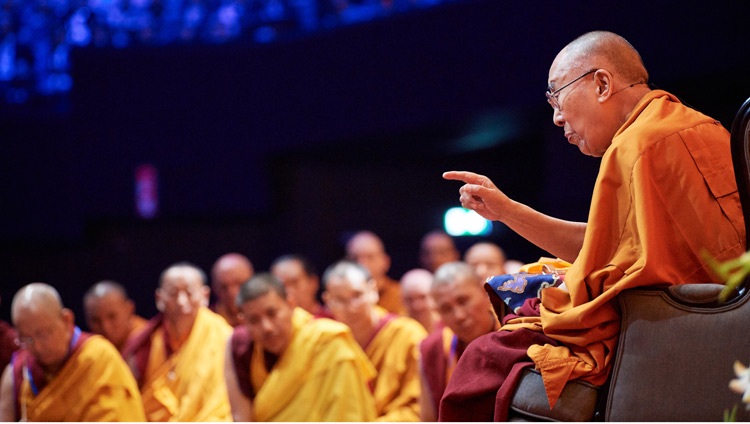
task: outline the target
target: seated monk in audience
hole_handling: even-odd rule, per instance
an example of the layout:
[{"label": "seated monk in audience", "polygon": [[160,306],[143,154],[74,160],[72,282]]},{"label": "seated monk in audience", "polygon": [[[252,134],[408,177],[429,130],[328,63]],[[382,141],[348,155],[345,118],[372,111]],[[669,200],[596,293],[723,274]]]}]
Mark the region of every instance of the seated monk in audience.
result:
[{"label": "seated monk in audience", "polygon": [[440,318],[444,324],[442,328],[431,333],[421,344],[420,373],[422,384],[421,411],[421,421],[437,421],[437,411],[446,386],[451,377],[454,367],[469,343],[480,336],[499,329],[499,325],[483,286],[484,282],[476,273],[473,267],[463,262],[449,262],[439,267],[434,277],[430,290],[430,295],[434,302]]},{"label": "seated monk in audience", "polygon": [[464,254],[464,261],[475,269],[476,274],[481,278],[482,282],[486,282],[488,278],[507,273],[505,266],[506,260],[505,252],[497,244],[486,241],[482,241],[474,244],[469,247]]},{"label": "seated monk in audience", "polygon": [[236,326],[227,351],[226,377],[234,421],[277,421],[294,422],[304,421],[331,422],[373,421],[375,417],[375,406],[368,384],[376,376],[376,371],[346,325],[327,318],[315,319],[310,313],[294,305],[287,297],[285,286],[270,273],[261,273],[241,287],[238,300],[244,325]]},{"label": "seated monk in audience", "polygon": [[83,299],[86,322],[91,332],[106,337],[121,353],[129,338],[144,328],[148,321],[135,314],[135,304],[129,297],[124,287],[115,281],[105,280],[96,283],[86,292]]},{"label": "seated monk in audience", "polygon": [[427,233],[421,238],[419,248],[419,261],[422,267],[433,273],[442,265],[449,262],[457,261],[461,259],[461,255],[452,237],[447,233],[441,229],[435,229]]},{"label": "seated monk in audience", "polygon": [[430,295],[430,289],[434,278],[432,273],[424,269],[419,268],[415,268],[404,273],[400,281],[402,299],[408,316],[420,322],[428,333],[442,327],[442,323],[435,307],[433,300]]},{"label": "seated monk in audience", "polygon": [[21,348],[4,371],[0,385],[0,421],[71,421],[86,422],[109,421],[145,421],[145,416],[140,394],[135,380],[120,354],[111,343],[101,336],[83,332],[75,325],[72,311],[63,307],[59,294],[53,287],[43,283],[32,283],[21,288],[14,296],[11,307],[12,320],[18,332],[18,343]]},{"label": "seated monk in audience", "polygon": [[250,260],[245,256],[239,253],[227,253],[217,259],[211,269],[211,285],[215,301],[208,307],[214,312],[222,316],[231,326],[235,326],[239,324],[238,313],[238,308],[235,302],[240,286],[249,280],[254,274],[254,267]]},{"label": "seated monk in audience", "polygon": [[367,269],[372,278],[375,282],[378,293],[378,305],[390,312],[403,315],[406,313],[402,300],[399,282],[388,275],[391,265],[391,258],[386,251],[382,239],[371,231],[359,231],[346,242],[346,259],[358,263]]},{"label": "seated monk in audience", "polygon": [[337,320],[342,322],[350,327],[355,339],[364,350],[377,371],[377,378],[374,384],[374,394],[377,417],[377,421],[419,421],[419,407],[420,387],[418,367],[419,343],[428,335],[420,323],[411,318],[390,313],[381,307],[377,306],[378,294],[375,282],[364,267],[354,262],[342,261],[329,267],[324,274],[324,288],[323,299]]},{"label": "seated monk in audience", "polygon": [[207,308],[209,291],[204,272],[192,264],[181,262],[168,267],[160,276],[159,287],[156,291],[156,305],[160,313],[149,321],[145,328],[128,342],[123,355],[132,369],[141,390],[146,417],[150,421],[231,421],[231,413],[224,375],[224,360],[227,341],[233,329],[222,317]]},{"label": "seated monk in audience", "polygon": [[287,254],[276,258],[272,263],[270,269],[271,273],[283,283],[288,294],[289,299],[293,301],[295,305],[304,309],[317,318],[323,317],[332,318],[330,311],[318,300],[318,293],[320,286],[320,279],[317,271],[311,261],[302,255],[298,254]]}]

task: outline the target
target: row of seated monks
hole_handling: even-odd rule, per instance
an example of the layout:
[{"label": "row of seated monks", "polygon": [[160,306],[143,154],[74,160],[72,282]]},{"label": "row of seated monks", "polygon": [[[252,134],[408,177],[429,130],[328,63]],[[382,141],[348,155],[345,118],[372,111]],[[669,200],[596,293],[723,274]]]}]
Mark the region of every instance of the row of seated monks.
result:
[{"label": "row of seated monks", "polygon": [[267,272],[256,272],[250,259],[239,253],[227,253],[216,260],[208,276],[201,268],[187,261],[169,265],[159,276],[155,296],[158,313],[151,320],[140,317],[124,286],[114,281],[99,281],[82,295],[88,332],[78,328],[72,311],[64,306],[55,288],[39,281],[22,287],[11,301],[12,326],[3,322],[3,371],[0,395],[0,420],[10,421],[435,421],[440,399],[457,360],[469,342],[500,327],[482,285],[489,276],[506,273],[503,249],[490,242],[480,242],[467,249],[462,260],[451,238],[443,232],[431,232],[422,239],[422,267],[410,270],[398,281],[387,276],[391,261],[380,238],[370,231],[360,231],[346,243],[346,257],[319,273],[306,257],[296,254],[283,255],[272,262]]}]

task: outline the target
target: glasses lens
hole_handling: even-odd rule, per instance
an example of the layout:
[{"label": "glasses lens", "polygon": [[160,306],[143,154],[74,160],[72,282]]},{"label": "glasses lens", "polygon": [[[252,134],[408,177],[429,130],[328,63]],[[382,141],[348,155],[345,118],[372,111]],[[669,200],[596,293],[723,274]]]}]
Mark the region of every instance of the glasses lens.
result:
[{"label": "glasses lens", "polygon": [[548,102],[554,109],[558,109],[559,111],[559,104],[558,104],[556,96],[551,93],[550,91],[546,91],[545,94]]}]

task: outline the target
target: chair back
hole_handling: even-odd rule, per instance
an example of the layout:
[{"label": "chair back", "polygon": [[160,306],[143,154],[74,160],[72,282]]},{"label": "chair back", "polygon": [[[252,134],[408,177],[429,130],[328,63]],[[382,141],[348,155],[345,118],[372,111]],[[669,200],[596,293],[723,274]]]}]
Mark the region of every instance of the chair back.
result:
[{"label": "chair back", "polygon": [[[745,223],[746,237],[750,239],[750,98],[748,98],[739,109],[735,116],[731,129],[731,138],[730,142],[733,165]],[[750,288],[750,277],[738,289],[740,297],[746,293]],[[750,243],[747,243],[747,248],[750,249]]]}]

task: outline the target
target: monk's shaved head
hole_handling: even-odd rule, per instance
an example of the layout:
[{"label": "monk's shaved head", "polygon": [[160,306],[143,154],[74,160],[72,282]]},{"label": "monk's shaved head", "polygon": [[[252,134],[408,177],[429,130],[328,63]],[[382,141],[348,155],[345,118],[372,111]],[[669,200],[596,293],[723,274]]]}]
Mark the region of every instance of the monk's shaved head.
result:
[{"label": "monk's shaved head", "polygon": [[21,288],[14,297],[11,306],[11,311],[12,319],[15,325],[19,315],[23,310],[56,312],[60,312],[63,308],[60,296],[56,289],[49,285],[44,283],[31,283]]},{"label": "monk's shaved head", "polygon": [[559,57],[565,57],[569,66],[583,70],[593,67],[607,67],[627,81],[634,82],[648,82],[648,74],[639,53],[629,42],[619,35],[605,31],[594,31],[582,35],[570,43],[560,52]]},{"label": "monk's shaved head", "polygon": [[90,299],[100,299],[111,294],[116,295],[126,300],[128,296],[126,289],[121,284],[111,280],[103,280],[93,285],[84,295],[84,302]]}]

